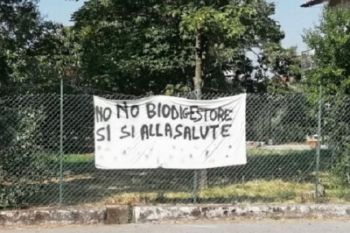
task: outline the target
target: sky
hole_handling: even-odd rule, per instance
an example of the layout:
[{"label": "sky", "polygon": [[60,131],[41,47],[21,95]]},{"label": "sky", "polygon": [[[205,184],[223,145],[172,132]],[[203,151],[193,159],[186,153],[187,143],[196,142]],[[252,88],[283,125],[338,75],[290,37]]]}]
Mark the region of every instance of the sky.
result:
[{"label": "sky", "polygon": [[[318,22],[322,13],[323,5],[316,6],[309,8],[301,8],[300,5],[307,0],[267,0],[270,2],[274,2],[276,5],[276,14],[272,17],[281,24],[282,29],[285,33],[285,38],[281,43],[285,47],[297,46],[299,52],[307,49],[307,46],[303,43],[302,36],[305,30],[314,27]],[[71,14],[82,6],[85,0],[81,0],[77,1],[73,0],[40,0],[39,5],[39,9],[44,18],[50,20],[67,25],[71,25],[74,23],[70,21]]]}]

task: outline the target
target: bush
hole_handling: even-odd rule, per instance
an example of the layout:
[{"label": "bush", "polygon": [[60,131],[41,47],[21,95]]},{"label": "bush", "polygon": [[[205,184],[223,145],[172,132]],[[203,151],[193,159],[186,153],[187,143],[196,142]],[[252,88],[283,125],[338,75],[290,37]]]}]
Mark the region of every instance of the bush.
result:
[{"label": "bush", "polygon": [[347,96],[341,95],[329,96],[324,96],[323,117],[322,131],[324,142],[328,146],[332,152],[332,157],[333,161],[332,167],[333,173],[337,176],[339,181],[340,181],[341,185],[350,185],[350,118],[349,114],[350,106],[350,98]]},{"label": "bush", "polygon": [[334,171],[340,182],[342,186],[349,186],[350,184],[350,144],[347,144],[344,151],[343,152],[339,158],[334,168]]},{"label": "bush", "polygon": [[45,156],[40,151],[40,147],[37,143],[36,140],[40,134],[39,128],[41,111],[25,107],[13,107],[13,103],[8,104],[0,101],[0,140],[1,144],[0,151],[0,208],[15,207],[21,207],[29,203],[34,194],[40,190],[40,184],[50,172],[46,165]]}]

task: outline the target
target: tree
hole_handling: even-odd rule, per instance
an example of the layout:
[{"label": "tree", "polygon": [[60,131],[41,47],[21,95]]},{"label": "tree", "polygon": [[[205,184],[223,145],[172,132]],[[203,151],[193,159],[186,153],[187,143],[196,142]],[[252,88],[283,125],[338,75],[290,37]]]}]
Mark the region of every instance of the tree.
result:
[{"label": "tree", "polygon": [[285,49],[278,45],[268,45],[264,50],[263,54],[259,63],[263,65],[267,71],[271,73],[271,77],[268,82],[268,93],[289,93],[302,92],[303,90],[302,85],[301,72],[301,57],[297,53],[296,47],[293,47]]},{"label": "tree", "polygon": [[[168,1],[153,0],[151,1],[92,0],[85,2],[83,7],[74,14],[75,29],[81,40],[82,51],[81,68],[87,84],[127,93],[141,94],[150,91],[157,93],[161,93],[168,84],[174,85],[178,84],[201,87],[227,88],[225,73],[242,67],[241,60],[248,66],[250,60],[246,55],[246,49],[254,47],[260,47],[264,44],[279,42],[283,36],[277,23],[270,18],[274,11],[274,6],[262,0],[242,1],[244,0]],[[237,91],[242,91],[237,84]],[[195,83],[192,77],[197,77]],[[239,80],[240,84],[246,80]]]},{"label": "tree", "polygon": [[40,152],[41,150],[37,143],[37,139],[40,133],[39,126],[40,122],[38,119],[42,113],[36,109],[20,107],[13,106],[15,101],[23,97],[16,98],[0,99],[0,108],[1,112],[0,121],[0,143],[1,141],[0,156],[0,209],[10,207],[22,207],[28,205],[32,199],[40,191],[41,187],[39,184],[47,179],[55,172],[52,168],[48,168],[48,156]]},{"label": "tree", "polygon": [[350,21],[350,10],[346,9],[340,9],[336,10],[326,9],[323,14],[321,24],[314,29],[307,32],[305,36],[305,40],[309,47],[315,50],[314,61],[317,68],[310,72],[309,71],[307,82],[309,89],[314,93],[318,92],[318,85],[322,84],[324,93],[330,95],[339,93],[346,94],[350,94],[350,61],[348,57],[350,50],[350,29],[349,25]]},{"label": "tree", "polygon": [[37,1],[23,0],[0,1],[0,85],[1,89],[0,104],[0,208],[25,206],[41,189],[42,183],[50,179],[55,170],[49,167],[49,155],[43,152],[40,139],[43,132],[41,128],[45,114],[42,103],[36,104],[35,98],[27,96],[3,96],[7,94],[20,94],[22,85],[30,85],[34,89],[40,84],[48,84],[54,82],[58,77],[57,68],[59,64],[58,60],[62,60],[60,55],[63,47],[60,43],[63,30],[59,25],[43,21],[37,9]]},{"label": "tree", "polygon": [[0,2],[0,87],[5,85],[10,86],[16,86],[24,84],[33,86],[34,87],[39,84],[49,84],[54,82],[58,77],[57,66],[58,56],[62,48],[61,39],[63,30],[62,26],[41,19],[36,0],[7,0]]},{"label": "tree", "polygon": [[308,91],[312,94],[313,100],[318,100],[320,87],[322,87],[323,111],[323,120],[322,131],[325,139],[332,149],[337,163],[335,165],[337,173],[343,182],[349,184],[350,180],[349,152],[350,144],[350,118],[348,114],[350,107],[349,95],[350,93],[350,62],[349,58],[350,50],[350,9],[332,9],[326,8],[323,13],[322,20],[319,26],[307,32],[305,36],[305,40],[310,48],[315,50],[314,61],[317,68],[310,71],[306,74],[307,79],[306,82]]}]

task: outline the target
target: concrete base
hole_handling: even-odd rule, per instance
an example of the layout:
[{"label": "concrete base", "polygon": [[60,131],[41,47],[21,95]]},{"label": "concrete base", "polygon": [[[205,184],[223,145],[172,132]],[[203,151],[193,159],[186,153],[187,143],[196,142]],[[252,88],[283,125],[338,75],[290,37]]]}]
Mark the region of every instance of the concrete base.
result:
[{"label": "concrete base", "polygon": [[313,204],[307,205],[297,204],[279,205],[275,204],[253,205],[214,205],[162,205],[140,206],[115,205],[98,208],[66,207],[68,208],[48,208],[25,210],[0,211],[0,226],[46,224],[106,224],[115,224],[140,223],[153,222],[190,220],[205,220],[245,218],[272,219],[283,219],[292,218],[296,219],[305,218],[343,218],[350,219],[350,204],[337,205],[327,204]]},{"label": "concrete base", "polygon": [[274,219],[291,218],[350,218],[350,205],[324,205],[320,204],[308,205],[296,205],[290,204],[292,205],[203,205],[169,206],[165,205],[149,206],[135,206],[133,210],[134,220],[137,223],[182,220],[212,219],[233,218],[270,218]]},{"label": "concrete base", "polygon": [[45,208],[25,210],[0,211],[0,225],[22,225],[45,224],[92,224],[103,223],[105,220],[105,209],[97,208],[76,208],[68,207],[66,208]]},{"label": "concrete base", "polygon": [[113,205],[109,206],[106,206],[106,216],[105,223],[108,224],[126,224],[131,222],[133,220],[131,219],[132,213],[132,207],[125,205]]}]

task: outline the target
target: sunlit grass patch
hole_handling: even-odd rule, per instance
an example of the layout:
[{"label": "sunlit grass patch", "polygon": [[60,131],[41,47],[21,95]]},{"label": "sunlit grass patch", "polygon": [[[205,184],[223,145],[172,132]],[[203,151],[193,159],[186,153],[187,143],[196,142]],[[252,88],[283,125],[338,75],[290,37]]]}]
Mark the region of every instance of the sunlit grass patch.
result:
[{"label": "sunlit grass patch", "polygon": [[232,199],[237,201],[250,202],[300,202],[301,196],[305,193],[312,192],[314,186],[310,183],[305,183],[287,182],[280,180],[264,181],[266,180],[256,180],[240,184],[236,184],[225,186],[220,186],[206,189],[200,192],[200,198],[205,199],[217,199],[221,198],[226,199]]},{"label": "sunlit grass patch", "polygon": [[64,163],[72,164],[77,163],[91,162],[94,161],[94,154],[66,154],[68,155],[64,155],[63,160]]},{"label": "sunlit grass patch", "polygon": [[[313,184],[307,183],[285,182],[281,180],[268,181],[260,180],[252,181],[242,184],[237,184],[225,186],[220,186],[207,188],[197,193],[197,200],[202,203],[225,203],[248,202],[265,202],[272,203],[276,202],[293,203],[298,203],[304,201],[305,196],[311,194],[314,188]],[[193,192],[174,192],[166,191],[164,192],[139,192],[121,193],[110,196],[106,200],[106,204],[128,204],[151,203],[176,203],[177,201],[182,202],[192,202],[193,198]],[[311,198],[305,201],[312,201]]]}]

